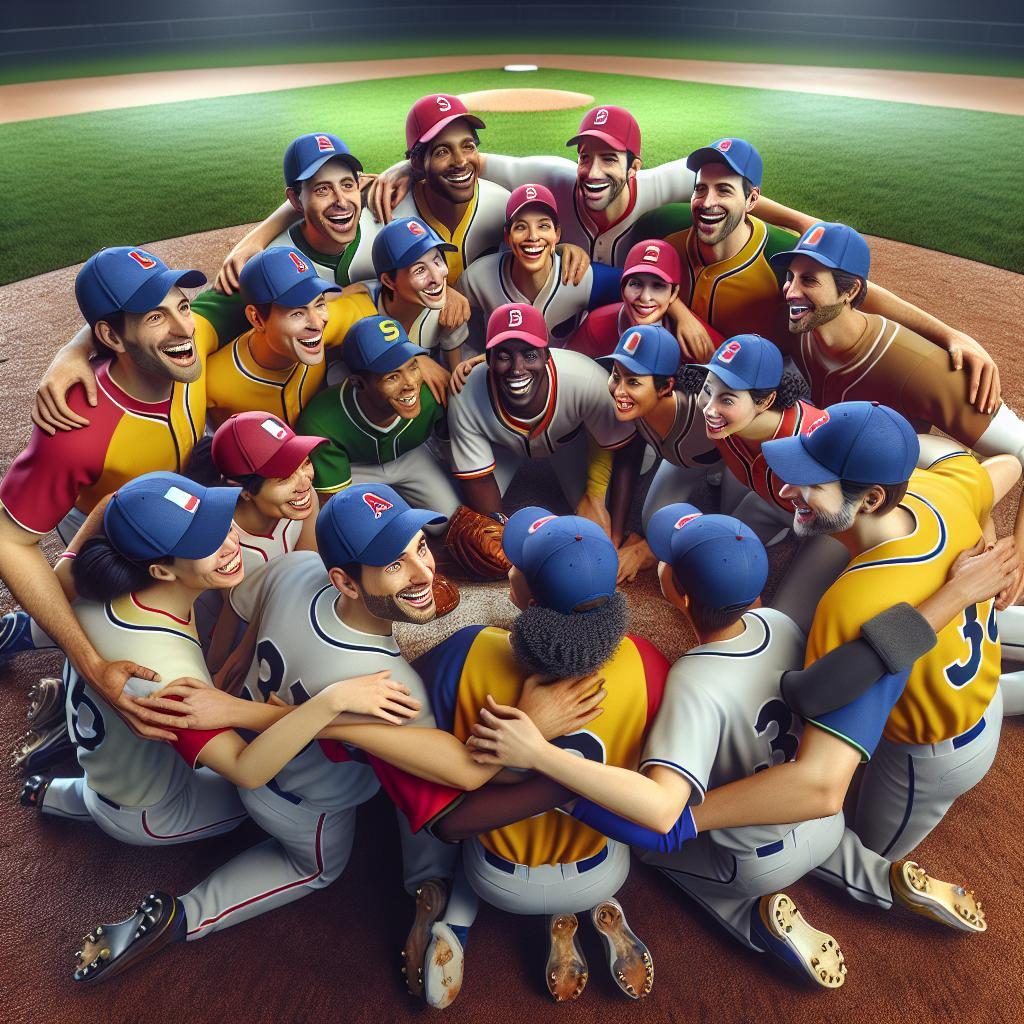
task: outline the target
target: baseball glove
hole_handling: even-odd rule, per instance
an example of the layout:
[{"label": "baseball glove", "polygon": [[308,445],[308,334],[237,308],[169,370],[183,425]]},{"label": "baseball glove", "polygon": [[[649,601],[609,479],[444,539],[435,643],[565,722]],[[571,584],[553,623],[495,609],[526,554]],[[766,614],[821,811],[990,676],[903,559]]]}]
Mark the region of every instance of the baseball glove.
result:
[{"label": "baseball glove", "polygon": [[476,512],[461,504],[451,518],[445,541],[445,546],[457,563],[471,578],[483,580],[497,580],[506,576],[511,565],[502,548],[502,536],[504,527],[495,520]]}]

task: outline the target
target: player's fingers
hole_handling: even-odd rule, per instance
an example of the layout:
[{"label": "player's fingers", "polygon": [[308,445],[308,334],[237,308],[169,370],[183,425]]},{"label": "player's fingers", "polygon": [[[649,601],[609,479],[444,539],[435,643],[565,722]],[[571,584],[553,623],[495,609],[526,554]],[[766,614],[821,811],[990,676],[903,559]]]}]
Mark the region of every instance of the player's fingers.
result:
[{"label": "player's fingers", "polygon": [[[963,358],[962,349],[958,346],[954,346],[949,349],[949,353],[952,369],[955,371],[960,371],[963,367]],[[971,399],[973,403],[973,395]]]},{"label": "player's fingers", "polygon": [[397,714],[393,714],[381,708],[377,708],[371,713],[374,717],[378,718],[390,724],[397,725],[401,725],[403,721]]},{"label": "player's fingers", "polygon": [[482,766],[500,766],[501,762],[497,757],[492,754],[477,752],[471,752],[471,758],[475,764]]},{"label": "player's fingers", "polygon": [[421,709],[419,702],[417,701],[400,702],[399,700],[389,700],[381,704],[382,707],[405,718],[415,718],[419,713]]},{"label": "player's fingers", "polygon": [[[76,413],[67,403],[64,391],[48,387],[38,393],[41,400],[47,408],[52,420],[59,421],[65,430],[80,426],[88,426],[90,421],[86,418]],[[89,382],[93,385],[91,405],[95,405],[95,378],[90,376],[89,380],[80,379],[74,383],[81,382],[88,388]]]},{"label": "player's fingers", "polygon": [[978,407],[988,413],[994,412],[996,404],[994,397],[994,382],[996,370],[994,364],[990,363],[983,367],[979,389],[979,396]]},{"label": "player's fingers", "polygon": [[161,677],[159,673],[145,666],[136,663],[126,662],[125,667],[128,676],[133,676],[150,681],[160,681]]},{"label": "player's fingers", "polygon": [[578,707],[581,712],[587,712],[593,708],[599,706],[603,701],[607,695],[607,691],[602,687],[593,694],[578,703]]},{"label": "player's fingers", "polygon": [[992,381],[989,396],[989,409],[990,413],[994,413],[1000,404],[1001,400],[1001,378],[998,366],[993,363],[992,370]]},{"label": "player's fingers", "polygon": [[67,417],[62,415],[49,389],[44,388],[37,392],[37,400],[33,408],[33,418],[35,418],[37,410],[41,420],[52,428],[63,430],[73,429],[74,425]]},{"label": "player's fingers", "polygon": [[527,717],[517,708],[512,706],[499,704],[490,693],[486,695],[487,708],[489,715],[492,711],[495,716],[499,716],[502,718],[518,718]]},{"label": "player's fingers", "polygon": [[177,701],[166,698],[162,697],[144,697],[134,698],[136,705],[155,711],[165,712],[171,715],[177,714],[177,720],[180,722],[183,716],[187,714],[185,707],[181,701]]},{"label": "player's fingers", "polygon": [[574,690],[586,692],[591,689],[589,688],[602,686],[605,682],[605,677],[598,671],[593,671],[577,678],[572,685]]},{"label": "player's fingers", "polygon": [[604,713],[604,707],[596,707],[589,710],[578,718],[575,724],[577,729],[591,722]]},{"label": "player's fingers", "polygon": [[50,436],[54,436],[56,432],[56,428],[52,426],[41,417],[38,412],[39,407],[38,404],[33,404],[30,415],[32,423],[39,429]]}]

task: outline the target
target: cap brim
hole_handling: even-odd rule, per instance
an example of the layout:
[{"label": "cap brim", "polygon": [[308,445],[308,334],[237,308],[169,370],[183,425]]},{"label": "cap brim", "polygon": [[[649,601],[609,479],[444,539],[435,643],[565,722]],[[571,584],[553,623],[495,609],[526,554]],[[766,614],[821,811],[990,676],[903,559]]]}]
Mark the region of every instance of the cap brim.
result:
[{"label": "cap brim", "polygon": [[410,266],[432,249],[437,249],[442,252],[453,251],[458,251],[458,246],[439,240],[435,241],[425,236],[418,244],[412,246],[404,252],[402,257],[406,262],[394,267],[386,267],[381,270],[401,269]]},{"label": "cap brim", "polygon": [[570,147],[578,145],[583,140],[589,138],[596,138],[611,146],[618,152],[625,152],[629,150],[626,141],[615,137],[608,133],[593,130],[589,130],[578,134],[566,142],[566,147]]},{"label": "cap brim", "polygon": [[824,483],[840,479],[839,475],[821,464],[808,453],[803,442],[803,434],[764,442],[761,449],[763,455],[772,472],[784,483],[794,486],[807,486]]},{"label": "cap brim", "polygon": [[755,386],[728,368],[715,364],[688,364],[686,365],[712,373],[728,387],[738,390],[746,391],[753,390]]},{"label": "cap brim", "polygon": [[614,352],[604,356],[597,357],[595,361],[610,371],[616,361],[631,373],[643,376],[656,376],[656,370],[645,365],[628,355]]},{"label": "cap brim", "polygon": [[410,540],[426,525],[438,525],[447,521],[447,517],[440,513],[430,510],[410,508],[397,516],[382,530],[378,533],[364,550],[356,556],[360,564],[379,567],[389,564],[397,559],[408,545]]},{"label": "cap brim", "polygon": [[188,288],[197,288],[208,282],[206,275],[198,270],[179,270],[169,268],[149,278],[119,308],[132,313],[144,313],[158,307],[170,291],[175,287]]},{"label": "cap brim", "polygon": [[193,522],[168,554],[178,557],[192,559],[204,558],[216,552],[223,543],[232,527],[234,513],[241,491],[241,487],[213,487],[207,489],[195,513]]},{"label": "cap brim", "polygon": [[535,348],[549,348],[550,346],[546,336],[543,340],[522,330],[511,329],[502,332],[486,342],[485,349],[490,350],[505,341],[512,340],[519,340]]},{"label": "cap brim", "polygon": [[457,113],[442,119],[434,125],[418,138],[417,143],[425,143],[430,141],[434,138],[445,128],[450,124],[459,119],[463,119],[476,128],[485,128],[486,126],[482,119],[474,115],[466,113]]},{"label": "cap brim", "polygon": [[506,555],[513,564],[520,568],[522,562],[523,546],[526,538],[529,534],[529,528],[539,519],[552,516],[552,512],[540,506],[529,506],[515,512],[509,519],[505,526],[502,536],[502,546]]},{"label": "cap brim", "polygon": [[291,288],[271,300],[273,304],[291,308],[306,306],[321,294],[331,291],[341,291],[342,287],[335,283],[319,278],[304,278]]},{"label": "cap brim", "polygon": [[818,263],[830,269],[843,269],[840,265],[822,253],[812,250],[796,247],[792,249],[777,253],[769,257],[769,264],[776,273],[788,268],[793,258],[800,255],[806,256]]},{"label": "cap brim", "polygon": [[421,348],[410,342],[401,342],[389,346],[370,364],[366,364],[357,368],[352,362],[348,363],[350,371],[355,373],[366,372],[378,374],[390,373],[416,357],[429,354],[428,350]]},{"label": "cap brim", "polygon": [[723,152],[713,147],[703,147],[689,154],[686,161],[687,168],[693,171],[697,171],[707,163],[724,163],[736,173],[742,176],[743,172],[733,161],[727,152]]},{"label": "cap brim", "polygon": [[645,537],[652,551],[660,562],[672,563],[672,538],[675,532],[675,524],[684,516],[701,514],[701,510],[695,506],[684,503],[675,503],[658,509],[650,519],[645,532]]},{"label": "cap brim", "polygon": [[672,285],[680,285],[679,281],[672,278],[670,274],[660,267],[644,263],[640,263],[623,269],[621,276],[623,282],[629,275],[641,273],[646,273],[657,277]]},{"label": "cap brim", "polygon": [[292,475],[316,447],[327,442],[327,438],[310,435],[295,435],[283,444],[268,461],[256,470],[259,475],[269,478],[286,478]]},{"label": "cap brim", "polygon": [[296,180],[301,182],[310,178],[325,164],[331,160],[337,159],[343,162],[356,174],[362,173],[363,167],[360,161],[353,154],[339,153],[335,152],[324,156],[313,161],[297,175]]}]

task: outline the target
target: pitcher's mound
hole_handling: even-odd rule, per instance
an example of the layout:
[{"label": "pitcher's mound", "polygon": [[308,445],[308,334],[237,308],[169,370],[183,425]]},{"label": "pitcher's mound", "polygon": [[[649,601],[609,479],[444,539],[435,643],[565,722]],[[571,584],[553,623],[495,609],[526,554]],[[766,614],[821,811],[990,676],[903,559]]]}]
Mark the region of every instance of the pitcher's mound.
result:
[{"label": "pitcher's mound", "polygon": [[539,88],[510,88],[504,89],[486,90],[460,94],[460,98],[472,112],[526,112],[568,109],[586,106],[594,103],[594,97],[588,94],[570,91]]}]

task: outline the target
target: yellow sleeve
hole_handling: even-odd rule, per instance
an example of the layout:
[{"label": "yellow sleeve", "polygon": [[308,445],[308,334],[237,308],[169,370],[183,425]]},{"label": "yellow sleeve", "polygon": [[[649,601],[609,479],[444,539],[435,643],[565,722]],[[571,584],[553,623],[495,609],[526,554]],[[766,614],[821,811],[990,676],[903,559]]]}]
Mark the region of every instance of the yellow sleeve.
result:
[{"label": "yellow sleeve", "polygon": [[193,311],[193,317],[195,324],[195,342],[198,352],[208,358],[217,351],[221,340],[213,323],[205,317]]},{"label": "yellow sleeve", "polygon": [[329,317],[323,336],[324,345],[329,348],[340,346],[351,328],[358,320],[368,316],[377,315],[378,310],[366,292],[359,294],[345,295],[328,303]]},{"label": "yellow sleeve", "polygon": [[609,485],[611,474],[613,453],[600,447],[588,433],[588,463],[586,492],[589,496],[603,500],[605,496]]},{"label": "yellow sleeve", "polygon": [[991,512],[994,496],[992,481],[988,473],[972,454],[966,452],[950,455],[928,468],[927,472],[934,473],[955,486],[968,503],[980,524],[984,523]]}]

